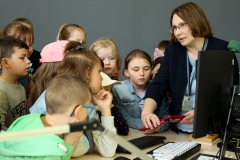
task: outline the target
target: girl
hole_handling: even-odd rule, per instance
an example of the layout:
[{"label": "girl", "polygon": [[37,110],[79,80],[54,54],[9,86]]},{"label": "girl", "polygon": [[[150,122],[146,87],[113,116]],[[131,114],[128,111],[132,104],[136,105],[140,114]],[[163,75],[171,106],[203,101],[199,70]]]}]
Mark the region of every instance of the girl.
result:
[{"label": "girl", "polygon": [[[145,52],[139,49],[135,49],[129,53],[125,59],[124,75],[129,78],[123,81],[118,85],[114,85],[112,89],[113,97],[114,95],[113,101],[116,106],[120,112],[126,120],[128,125],[132,128],[139,129],[143,127],[143,124],[141,120],[141,115],[145,94],[147,88],[150,83],[151,69],[151,59],[149,55]],[[157,110],[156,113],[159,117],[159,118],[163,118],[169,115],[167,111],[168,107],[167,99],[161,104],[161,110]],[[169,124],[167,123],[160,126],[155,131],[160,131],[162,132],[168,129]],[[148,134],[154,131],[146,130],[145,133]]]},{"label": "girl", "polygon": [[[65,44],[69,41],[60,41],[57,43],[52,43],[44,47],[41,53],[41,57],[42,57],[40,60],[41,65],[35,73],[35,75],[33,79],[33,81],[35,84],[35,85],[30,96],[30,101],[32,102],[31,106],[35,103],[38,98],[46,88],[48,84],[52,78],[52,74],[54,73],[55,68],[63,58],[63,53]],[[47,55],[52,55],[52,57],[50,56]]]},{"label": "girl", "polygon": [[167,40],[164,40],[159,43],[157,48],[155,48],[154,55],[154,59],[152,69],[152,80],[154,79],[155,75],[158,71],[160,67],[162,60],[163,59],[166,46],[171,42]]},{"label": "girl", "polygon": [[[89,85],[91,89],[92,95],[92,103],[96,103],[100,109],[102,115],[101,119],[102,125],[106,128],[110,129],[111,131],[116,132],[113,121],[113,116],[111,116],[111,112],[110,107],[112,101],[112,97],[110,93],[102,89],[101,83],[102,79],[100,73],[102,69],[103,65],[101,61],[94,51],[91,51],[85,48],[85,46],[77,42],[71,41],[67,43],[64,51],[65,55],[63,60],[57,66],[55,71],[51,77],[53,77],[60,74],[67,73],[75,75],[81,78],[86,81]],[[98,131],[88,131],[81,137],[76,145],[72,156],[77,157],[87,153],[91,153],[96,145],[101,155],[105,157],[112,157],[115,153],[117,143],[107,137],[103,135]],[[38,99],[31,109],[31,113],[46,113],[45,94],[45,90]],[[93,104],[88,107],[88,119],[94,118],[98,118],[96,111]],[[52,45],[47,47],[50,48],[57,47],[52,44],[49,45]],[[53,43],[60,43],[60,41]],[[42,59],[47,58],[43,56]],[[43,55],[47,55],[42,52]],[[57,58],[56,56],[53,57]]]},{"label": "girl", "polygon": [[[29,76],[31,80],[33,79],[34,75],[35,72],[40,65],[39,59],[41,58],[40,56],[40,52],[34,49],[33,48],[32,54],[30,51],[29,60],[31,61],[32,65],[30,69],[29,70]],[[16,19],[15,19],[11,22],[14,23],[20,23],[26,26],[31,29],[33,35],[32,44],[34,43],[34,35],[33,26],[32,22],[28,19],[24,18],[18,18]]]},{"label": "girl", "polygon": [[[99,57],[100,57],[104,64],[104,67],[103,72],[108,75],[111,79],[118,80],[119,73],[121,66],[121,59],[118,51],[117,46],[113,40],[109,38],[101,38],[99,39],[91,45],[90,49],[96,52]],[[111,112],[114,117],[114,120],[115,126],[117,129],[117,133],[120,135],[128,135],[129,129],[125,119],[123,118],[122,114],[117,111],[116,107],[112,107]],[[109,87],[104,87],[106,90],[111,91],[112,86],[107,86]]]},{"label": "girl", "polygon": [[63,24],[60,28],[57,36],[57,40],[62,40],[75,41],[79,42],[83,44],[86,44],[86,33],[84,29],[80,26],[76,24]]},{"label": "girl", "polygon": [[[97,54],[102,60],[104,64],[104,67],[103,72],[107,74],[110,77],[114,79],[116,79],[119,77],[112,77],[112,75],[114,71],[118,71],[121,67],[121,60],[116,43],[111,39],[109,38],[101,38],[96,41],[90,46],[90,49],[96,52]],[[118,76],[118,74],[115,75]]]},{"label": "girl", "polygon": [[[180,123],[176,123],[176,131],[191,133],[193,131],[194,111],[195,104],[196,84],[196,64],[198,57],[198,52],[204,50],[228,50],[227,46],[228,42],[214,37],[211,28],[210,24],[204,12],[200,6],[192,2],[188,2],[179,6],[173,10],[170,19],[170,26],[169,30],[171,34],[170,39],[171,44],[166,47],[165,54],[160,70],[156,75],[153,82],[149,86],[147,91],[142,114],[142,121],[146,128],[153,129],[157,128],[159,124],[159,117],[153,113],[156,109],[160,108],[159,104],[161,104],[163,99],[169,90],[171,94],[171,103],[169,109],[170,114],[177,115],[182,113],[185,117]],[[233,84],[238,85],[239,71],[238,64],[235,62],[234,71]],[[185,104],[191,104],[191,109],[187,108]]]},{"label": "girl", "polygon": [[[53,61],[55,62],[49,62],[45,63],[42,61],[41,60],[42,65],[35,74],[35,76],[33,80],[35,84],[35,87],[32,94],[31,99],[32,104],[34,104],[37,99],[42,93],[46,88],[46,84],[48,84],[50,79],[53,77],[49,77],[53,74],[54,69],[59,62]],[[85,44],[86,42],[86,34],[83,28],[80,26],[76,24],[63,24],[60,28],[57,36],[57,40],[61,40],[61,41],[65,40],[70,41],[70,40],[79,42]]]}]

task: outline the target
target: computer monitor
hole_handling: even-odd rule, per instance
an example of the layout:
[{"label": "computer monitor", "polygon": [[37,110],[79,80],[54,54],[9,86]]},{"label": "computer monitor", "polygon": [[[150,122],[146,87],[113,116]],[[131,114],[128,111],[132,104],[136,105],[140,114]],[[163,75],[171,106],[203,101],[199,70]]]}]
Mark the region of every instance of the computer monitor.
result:
[{"label": "computer monitor", "polygon": [[231,95],[231,91],[230,89],[233,85],[234,56],[234,51],[200,51],[198,57],[197,68],[196,87],[196,91],[194,115],[193,138],[199,138],[205,136],[210,133],[214,130],[214,125],[213,119],[220,117],[218,120],[222,121],[217,129],[225,128],[230,104]]}]

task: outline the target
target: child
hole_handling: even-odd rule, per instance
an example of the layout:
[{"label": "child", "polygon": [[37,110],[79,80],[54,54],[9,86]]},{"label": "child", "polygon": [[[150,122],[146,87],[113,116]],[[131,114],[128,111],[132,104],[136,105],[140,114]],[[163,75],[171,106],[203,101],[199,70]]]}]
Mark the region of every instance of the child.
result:
[{"label": "child", "polygon": [[[115,105],[126,120],[128,125],[132,128],[139,129],[143,127],[141,116],[142,109],[146,90],[150,83],[151,69],[151,59],[149,55],[145,52],[139,49],[135,49],[129,53],[125,59],[124,75],[129,78],[121,82],[121,84],[115,84],[112,89],[113,97],[114,95],[113,101]],[[161,110],[156,111],[156,114],[161,118],[168,116],[168,104],[166,99],[162,104]],[[161,125],[161,129],[159,128],[161,132],[165,131],[169,126],[168,122],[165,124]],[[146,134],[153,133],[149,129],[145,131]]]},{"label": "child", "polygon": [[26,26],[31,29],[33,35],[32,42],[31,46],[30,46],[32,50],[32,52],[30,52],[29,59],[31,61],[32,65],[29,70],[29,76],[31,80],[33,79],[34,75],[35,72],[40,65],[41,63],[39,61],[41,57],[40,56],[40,52],[32,48],[32,44],[34,43],[34,36],[33,25],[31,21],[29,19],[25,18],[17,18],[13,20],[12,23],[20,23]]},{"label": "child", "polygon": [[[86,120],[87,115],[87,111],[86,107],[90,105],[91,98],[91,94],[90,89],[87,83],[82,80],[78,77],[68,74],[61,74],[52,79],[46,91],[46,101],[47,109],[48,113],[45,115],[40,113],[38,114],[32,114],[20,117],[10,126],[7,132],[40,128],[52,126],[57,126],[72,123],[81,122]],[[8,141],[0,143],[0,159],[61,159],[68,160],[70,159],[74,149],[74,147],[78,142],[83,133],[81,130],[77,132],[62,134],[52,134],[41,136],[17,140]]]},{"label": "child", "polygon": [[0,55],[1,59],[2,73],[0,77],[0,122],[2,125],[2,129],[5,130],[10,126],[15,119],[19,117],[28,113],[26,102],[26,92],[23,86],[17,82],[20,76],[27,76],[30,65],[30,62],[28,58],[28,47],[23,41],[10,37],[0,38]]},{"label": "child", "polygon": [[120,69],[121,67],[121,59],[118,51],[117,46],[113,40],[109,38],[100,38],[91,45],[90,49],[96,52],[97,54],[102,60],[104,64],[104,67],[103,72],[107,74],[110,77],[114,79],[118,79],[116,77],[112,77],[112,73],[117,69]]},{"label": "child", "polygon": [[[154,54],[154,59],[152,67],[152,77],[151,79],[153,80],[156,74],[160,68],[164,55],[165,49],[168,44],[170,44],[170,41],[166,40],[161,41],[158,45],[158,48],[155,49]],[[171,102],[171,97],[170,92],[167,92],[168,103],[170,104]]]},{"label": "child", "polygon": [[[20,23],[11,23],[1,29],[0,38],[2,38],[8,36],[13,37],[17,39],[19,39],[25,42],[28,46],[29,50],[28,57],[32,54],[32,47],[33,35],[31,29]],[[19,83],[23,85],[26,91],[30,90],[33,86],[34,85],[27,76],[24,76],[28,78],[21,78],[19,79]]]},{"label": "child", "polygon": [[[94,51],[91,51],[87,49],[81,44],[77,42],[71,41],[67,43],[64,51],[65,55],[63,60],[57,65],[55,73],[52,76],[64,73],[68,73],[79,76],[88,83],[91,89],[92,97],[93,97],[91,105],[88,108],[88,119],[94,118],[98,118],[93,103],[94,101],[100,109],[102,115],[101,119],[102,125],[106,128],[110,129],[111,131],[116,132],[113,121],[113,116],[111,116],[111,112],[110,107],[112,99],[112,95],[108,92],[102,89],[101,83],[102,79],[100,73],[102,69],[101,61]],[[93,131],[91,132],[87,132],[81,137],[76,145],[73,153],[73,157],[77,157],[87,153],[91,153],[93,151],[95,144],[102,156],[107,157],[112,157],[115,153],[117,143],[107,137],[103,135],[98,131]],[[30,110],[31,113],[46,113],[45,93],[44,91]],[[51,48],[49,45],[48,50],[44,49],[42,53],[42,57],[43,61],[46,57],[47,54],[53,52],[50,50],[55,50],[53,46]]]},{"label": "child", "polygon": [[[35,73],[35,75],[33,79],[33,81],[35,84],[35,85],[30,96],[30,101],[32,102],[30,106],[32,106],[38,98],[46,88],[48,84],[52,78],[52,75],[55,69],[55,68],[63,58],[64,56],[63,51],[64,53],[64,48],[68,41],[56,41],[58,42],[54,42],[47,45],[42,49],[41,56],[42,57],[40,60],[41,65]],[[31,112],[31,107],[30,110]]]},{"label": "child", "polygon": [[79,42],[83,44],[86,44],[86,33],[84,29],[80,26],[76,24],[63,24],[60,28],[57,36],[57,40],[62,40],[75,41]]},{"label": "child", "polygon": [[[96,52],[103,62],[104,63],[104,67],[103,72],[108,75],[111,79],[118,80],[119,73],[121,66],[121,59],[118,51],[117,46],[113,40],[109,38],[101,38],[99,39],[91,45],[90,49]],[[117,129],[117,133],[120,135],[128,135],[129,131],[129,129],[125,119],[123,118],[122,114],[118,111],[117,111],[116,107],[112,107],[111,112],[114,117],[114,122],[115,126]],[[109,88],[104,87],[104,89],[108,89],[108,91],[111,91],[112,87],[112,85],[110,86],[107,87]]]},{"label": "child", "polygon": [[160,67],[162,60],[164,56],[165,49],[168,44],[170,44],[170,41],[166,40],[161,41],[158,45],[158,48],[155,49],[154,54],[154,59],[152,69],[152,77],[151,79],[153,80],[155,76],[155,75],[158,71],[158,70]]},{"label": "child", "polygon": [[[1,29],[0,37],[4,37],[8,36],[13,37],[19,39],[23,41],[27,44],[29,48],[29,52],[28,57],[32,54],[33,50],[32,48],[33,38],[33,33],[31,29],[21,23],[11,23]],[[34,84],[31,80],[27,74],[26,76],[20,77],[18,80],[19,83],[24,87],[27,94],[27,98],[28,96],[29,97],[31,91],[34,86]],[[29,98],[27,104],[28,106],[28,108],[30,103]]]}]

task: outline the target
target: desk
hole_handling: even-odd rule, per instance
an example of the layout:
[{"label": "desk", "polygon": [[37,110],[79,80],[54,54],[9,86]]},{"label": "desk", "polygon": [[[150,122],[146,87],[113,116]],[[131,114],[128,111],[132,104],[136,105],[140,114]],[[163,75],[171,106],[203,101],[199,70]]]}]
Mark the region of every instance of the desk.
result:
[{"label": "desk", "polygon": [[[116,153],[114,157],[112,158],[105,158],[100,155],[96,150],[94,153],[75,158],[71,158],[71,160],[108,160],[113,159],[118,156],[123,156],[132,159],[137,157],[137,155],[133,154],[124,154]],[[168,142],[185,141],[189,141],[188,136],[189,136],[188,134],[180,133],[179,134],[179,135],[172,131],[167,131],[163,133],[155,133],[152,135],[165,136],[167,139],[163,142]],[[146,135],[142,132],[141,131],[129,128],[129,135],[127,136],[121,136],[125,139],[128,140],[143,136],[145,136]],[[204,150],[217,153],[219,149],[216,145],[216,144],[212,146],[208,145],[204,145],[202,144],[200,152],[204,151]],[[158,147],[160,145],[155,145],[155,146],[148,148],[144,149],[143,152],[145,152],[145,153],[153,149]],[[234,155],[234,153],[230,152],[226,152],[227,154]],[[192,156],[193,157],[196,155]]]}]

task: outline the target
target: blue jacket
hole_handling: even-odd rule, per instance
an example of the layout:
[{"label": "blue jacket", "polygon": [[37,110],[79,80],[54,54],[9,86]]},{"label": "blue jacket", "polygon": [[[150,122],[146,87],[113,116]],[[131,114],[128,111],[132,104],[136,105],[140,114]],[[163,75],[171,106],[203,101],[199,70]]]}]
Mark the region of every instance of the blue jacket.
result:
[{"label": "blue jacket", "polygon": [[[115,106],[123,116],[127,122],[128,126],[132,128],[139,129],[143,127],[143,124],[141,118],[142,109],[144,101],[144,97],[141,97],[137,95],[131,82],[128,78],[127,80],[122,81],[121,84],[115,84],[112,89],[113,97],[113,102]],[[167,98],[166,98],[161,105],[161,110],[156,111],[156,116],[157,114],[159,118],[163,118],[169,115]],[[162,132],[168,129],[169,125],[168,123],[164,124],[163,124],[161,129],[160,132]],[[147,87],[150,83],[149,81],[146,86]]]}]

